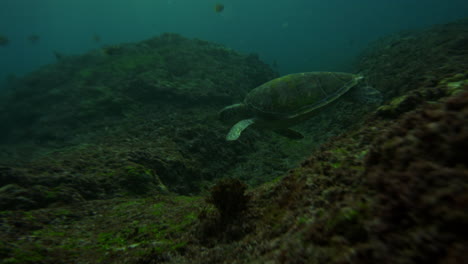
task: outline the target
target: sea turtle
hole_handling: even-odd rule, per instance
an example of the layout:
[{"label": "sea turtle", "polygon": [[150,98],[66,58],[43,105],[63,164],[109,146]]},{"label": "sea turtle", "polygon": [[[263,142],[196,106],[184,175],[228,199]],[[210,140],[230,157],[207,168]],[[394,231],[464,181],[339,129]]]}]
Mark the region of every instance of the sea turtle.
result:
[{"label": "sea turtle", "polygon": [[291,74],[271,80],[250,91],[245,98],[243,102],[225,107],[220,113],[220,119],[224,122],[233,125],[226,137],[228,141],[236,140],[246,128],[250,126],[271,129],[281,135],[295,139],[304,138],[300,133],[288,128],[309,118],[340,98],[349,98],[356,99],[362,102],[380,103],[382,97],[380,92],[364,83],[361,75],[339,72],[307,72]]}]

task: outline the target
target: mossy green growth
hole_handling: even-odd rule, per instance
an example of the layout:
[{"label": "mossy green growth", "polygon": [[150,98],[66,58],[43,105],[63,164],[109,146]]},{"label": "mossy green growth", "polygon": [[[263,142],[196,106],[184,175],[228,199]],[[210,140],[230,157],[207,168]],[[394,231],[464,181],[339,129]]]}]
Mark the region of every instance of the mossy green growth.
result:
[{"label": "mossy green growth", "polygon": [[56,200],[59,196],[59,192],[60,188],[58,187],[59,188],[55,188],[47,190],[44,193],[46,198],[50,200]]},{"label": "mossy green growth", "polygon": [[122,235],[118,233],[108,232],[102,232],[104,233],[99,233],[97,237],[97,242],[99,246],[100,247],[105,250],[115,249],[121,247],[122,247],[128,244],[126,240]]},{"label": "mossy green growth", "polygon": [[167,240],[161,240],[156,243],[155,244],[154,251],[159,254],[167,253],[168,252],[175,251],[183,247],[188,243],[184,241],[175,243],[173,241],[169,240],[165,239]]},{"label": "mossy green growth", "polygon": [[140,165],[133,165],[131,166],[127,166],[123,168],[123,172],[121,176],[123,177],[123,182],[127,188],[129,190],[134,193],[139,194],[144,194],[148,192],[155,183],[156,177],[152,170]]},{"label": "mossy green growth", "polygon": [[356,156],[358,159],[362,159],[366,156],[369,151],[370,150],[366,149],[364,150],[363,150],[357,153]]},{"label": "mossy green growth", "polygon": [[333,162],[335,163],[331,163],[331,166],[334,168],[340,168],[342,166],[341,162]]},{"label": "mossy green growth", "polygon": [[14,250],[12,254],[14,257],[3,259],[1,263],[6,264],[13,264],[44,263],[42,262],[45,258],[45,256],[46,252],[42,252],[45,251],[38,248],[39,249],[26,250],[19,248],[18,248]]},{"label": "mossy green growth", "polygon": [[343,236],[350,240],[355,241],[359,241],[363,240],[367,237],[367,233],[362,222],[361,222],[364,217],[364,210],[350,207],[343,207],[335,214],[332,217],[326,224],[326,228],[329,232],[334,234]]},{"label": "mossy green growth", "polygon": [[345,207],[340,210],[332,219],[327,222],[326,228],[330,230],[342,229],[354,222],[356,221],[359,215],[359,212],[353,208]]},{"label": "mossy green growth", "polygon": [[62,237],[66,236],[66,233],[62,231],[56,231],[49,229],[43,229],[35,231],[31,234],[35,237],[39,238],[56,237]]},{"label": "mossy green growth", "polygon": [[25,211],[24,214],[24,218],[28,220],[35,220],[35,217],[33,213],[29,211]]},{"label": "mossy green growth", "polygon": [[83,79],[87,79],[91,78],[94,73],[94,70],[90,68],[85,68],[80,71],[79,71],[77,75],[78,75],[78,78]]},{"label": "mossy green growth", "polygon": [[415,103],[411,102],[409,95],[404,95],[392,99],[390,102],[377,108],[376,112],[377,112],[378,115],[386,117],[395,117],[401,114],[410,110],[415,107]]},{"label": "mossy green growth", "polygon": [[463,87],[464,87],[468,86],[468,79],[464,80],[462,80],[454,82],[447,83],[448,93],[451,95],[455,95],[460,93],[464,91]]},{"label": "mossy green growth", "polygon": [[445,78],[439,82],[439,84],[446,88],[449,95],[454,95],[464,91],[468,85],[468,71],[463,72],[465,73],[459,73],[455,74],[452,76]]},{"label": "mossy green growth", "polygon": [[301,216],[296,219],[298,220],[296,220],[298,225],[304,224],[311,221],[311,218],[307,216]]},{"label": "mossy green growth", "polygon": [[124,202],[117,205],[113,208],[113,213],[116,217],[123,216],[127,215],[129,210],[130,210],[135,207],[143,205],[142,204],[142,202],[138,200],[129,200],[131,201]]},{"label": "mossy green growth", "polygon": [[149,65],[153,65],[155,67],[162,65],[162,57],[157,54],[145,54],[143,55],[138,55],[122,56],[110,64],[110,68],[109,71],[113,71],[119,73],[127,74],[130,72],[140,69],[147,69]]},{"label": "mossy green growth", "polygon": [[378,111],[391,111],[399,106],[403,101],[407,99],[408,96],[406,95],[402,95],[404,96],[397,97],[392,99],[388,104],[380,106],[377,110]]},{"label": "mossy green growth", "polygon": [[58,209],[53,211],[53,214],[56,216],[68,216],[72,214],[71,210],[64,208],[58,208]]},{"label": "mossy green growth", "polygon": [[151,206],[153,211],[152,213],[157,216],[158,216],[162,215],[164,211],[164,207],[167,206],[162,202],[158,202],[160,203],[157,203]]},{"label": "mossy green growth", "polygon": [[175,196],[170,201],[163,200],[153,203],[143,200],[126,201],[113,208],[116,217],[126,217],[136,209],[145,211],[145,214],[149,214],[153,220],[151,222],[135,220],[128,224],[119,228],[114,228],[100,233],[96,238],[98,248],[107,251],[128,250],[136,248],[135,251],[142,250],[149,245],[154,246],[155,250],[161,253],[176,250],[186,245],[187,241],[180,239],[175,239],[188,230],[198,220],[198,215],[196,211],[181,211],[174,206],[174,203],[188,205],[196,203],[199,198],[184,196]]},{"label": "mossy green growth", "polygon": [[337,154],[344,154],[348,152],[346,149],[342,148],[333,148],[335,149],[331,149],[330,152]]}]

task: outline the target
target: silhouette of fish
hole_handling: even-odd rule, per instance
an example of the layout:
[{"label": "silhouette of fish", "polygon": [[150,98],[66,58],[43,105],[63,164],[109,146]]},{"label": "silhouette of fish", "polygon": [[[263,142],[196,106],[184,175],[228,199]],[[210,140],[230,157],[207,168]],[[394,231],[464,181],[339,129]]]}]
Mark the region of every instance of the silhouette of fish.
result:
[{"label": "silhouette of fish", "polygon": [[0,35],[0,46],[7,46],[9,43],[9,39],[5,36]]},{"label": "silhouette of fish", "polygon": [[95,33],[92,37],[93,41],[97,43],[98,43],[102,40],[101,39],[100,35],[96,34]]},{"label": "silhouette of fish", "polygon": [[36,34],[33,34],[29,36],[28,37],[29,42],[34,44],[38,42],[40,40],[40,36]]},{"label": "silhouette of fish", "polygon": [[224,5],[219,3],[217,3],[214,8],[214,9],[216,13],[220,13],[223,12],[224,9]]}]

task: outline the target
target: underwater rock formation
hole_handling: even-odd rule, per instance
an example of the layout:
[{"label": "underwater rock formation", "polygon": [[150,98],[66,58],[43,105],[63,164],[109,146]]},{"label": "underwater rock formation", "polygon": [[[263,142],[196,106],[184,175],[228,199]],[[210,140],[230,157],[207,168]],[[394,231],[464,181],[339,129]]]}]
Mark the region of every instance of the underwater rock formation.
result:
[{"label": "underwater rock formation", "polygon": [[[114,165],[117,156],[124,157],[125,162],[139,164],[156,173],[161,180],[173,191],[184,193],[198,192],[201,179],[209,180],[220,174],[225,168],[239,159],[241,153],[249,152],[253,147],[245,143],[225,148],[221,131],[222,125],[214,119],[217,111],[226,104],[243,97],[247,91],[278,75],[255,55],[244,55],[218,44],[168,33],[139,43],[109,46],[78,56],[66,56],[56,63],[44,67],[14,82],[0,98],[0,121],[5,129],[0,130],[0,141],[6,148],[0,155],[4,162],[15,165],[20,158],[22,162],[48,151],[56,152],[53,164],[49,158],[34,161],[45,167],[55,167],[57,171],[66,171],[72,174],[93,174],[96,180],[119,174],[120,168]],[[108,187],[101,194],[118,193],[119,187]],[[97,157],[82,162],[79,166],[74,166],[78,157]],[[92,172],[86,168],[94,167]]]},{"label": "underwater rock formation", "polygon": [[[251,173],[251,179],[270,172],[257,173],[269,164],[278,164],[288,148],[296,151],[302,147],[293,142],[263,141],[258,145],[255,133],[231,146],[224,142],[225,131],[215,119],[216,112],[226,103],[227,94],[215,84],[209,95],[193,87],[184,94],[181,87],[167,90],[150,78],[138,78],[138,85],[123,81],[138,75],[140,62],[124,67],[117,61],[128,53],[139,54],[139,44],[109,47],[96,57],[103,58],[103,65],[92,70],[93,78],[86,74],[71,86],[60,76],[46,81],[53,91],[37,86],[43,93],[28,96],[42,75],[36,72],[24,80],[8,96],[19,104],[5,104],[8,110],[17,110],[18,128],[27,128],[32,123],[75,125],[75,142],[87,142],[50,151],[57,143],[43,132],[43,153],[28,162],[20,160],[11,149],[3,157],[6,164],[0,167],[0,207],[0,257],[12,263],[91,263],[97,259],[109,263],[363,263],[463,263],[468,257],[467,211],[468,175],[466,152],[468,145],[468,83],[466,68],[468,56],[463,45],[468,26],[465,20],[417,32],[387,38],[393,45],[376,45],[361,58],[360,71],[367,72],[372,84],[386,95],[386,102],[363,122],[353,122],[348,130],[343,129],[346,119],[340,115],[333,121],[318,117],[304,127],[318,125],[344,132],[316,136],[327,142],[316,149],[308,149],[309,158],[274,181],[246,190],[246,185],[237,179],[224,180],[210,188],[210,180],[227,174],[226,168],[237,167]],[[88,105],[116,114],[110,115],[91,112],[81,131],[76,124],[80,119],[70,119],[68,124],[38,113],[33,115],[21,108],[51,97],[80,102],[77,88],[89,85],[96,90],[83,89]],[[252,89],[256,81],[274,74],[254,57],[223,51],[219,58],[227,57],[244,62],[249,76]],[[169,82],[189,81],[190,71],[175,68],[160,75],[172,73]],[[86,56],[65,58],[60,62],[64,72],[77,73],[72,60],[87,62]],[[119,88],[117,94],[135,108],[130,113],[119,101],[107,104],[103,97],[114,98],[113,85]],[[152,42],[162,47],[180,36],[166,35]],[[195,193],[201,189],[208,198],[180,196],[170,192]],[[342,104],[342,108],[352,115],[358,112],[352,105]],[[111,70],[120,69],[119,80],[113,83]],[[60,112],[65,120],[76,112]],[[218,98],[214,105],[207,103],[206,98]],[[82,131],[96,130],[90,137]],[[60,89],[69,89],[73,99]],[[71,110],[64,106],[58,105],[57,110]],[[164,98],[151,97],[152,91]],[[10,140],[23,138],[12,134]],[[17,157],[12,163],[6,156]],[[426,51],[415,57],[418,50]],[[221,82],[225,77],[214,78]],[[54,67],[41,69],[46,72]]]},{"label": "underwater rock formation", "polygon": [[[468,28],[468,24],[462,21],[407,35],[413,41],[406,43],[404,52],[398,46],[373,48],[372,53],[378,58],[383,54],[391,54],[381,66],[378,60],[368,57],[374,64],[365,70],[374,78],[374,83],[381,83],[388,101],[365,122],[347,133],[336,137],[325,144],[298,168],[291,171],[278,182],[255,189],[248,211],[244,214],[254,216],[237,225],[247,229],[255,227],[255,232],[221,250],[214,247],[210,254],[205,254],[205,260],[214,262],[232,258],[241,263],[462,263],[468,252],[466,247],[468,235],[464,230],[468,223],[468,215],[465,209],[468,190],[468,161],[464,153],[468,148],[468,87],[466,67],[446,69],[430,64],[426,67],[416,68],[421,73],[433,70],[433,84],[421,83],[418,75],[407,75],[413,82],[406,83],[407,79],[386,81],[396,71],[383,65],[393,64],[412,56],[411,51],[421,48],[432,49],[425,42],[427,36],[432,36],[434,44],[447,38],[441,32],[462,37]],[[460,53],[435,45],[439,62],[446,65],[454,61],[462,64],[468,61],[466,53]],[[399,72],[416,70],[411,63],[400,65]]]},{"label": "underwater rock formation", "polygon": [[411,91],[423,88],[436,87],[440,81],[460,74],[467,76],[468,62],[466,58],[468,54],[468,18],[458,21],[442,25],[438,25],[421,31],[407,31],[384,37],[374,42],[360,57],[356,67],[365,74],[372,86],[376,87],[384,93],[387,99],[404,95]]},{"label": "underwater rock formation", "polygon": [[[468,147],[468,91],[454,97],[450,98],[442,105],[432,106],[406,116],[396,125],[383,135],[377,139],[366,160],[367,176],[372,187],[378,194],[375,213],[380,217],[373,228],[378,238],[386,246],[377,254],[384,262],[397,263],[398,258],[406,258],[412,262],[439,263],[457,263],[459,257],[466,254],[468,233],[463,231],[468,224],[468,212],[466,211],[468,187],[468,158],[465,154]],[[387,252],[392,252],[390,256]]]},{"label": "underwater rock formation", "polygon": [[81,56],[68,56],[57,63],[46,66],[26,76],[9,88],[9,92],[1,98],[1,110],[0,121],[10,129],[1,131],[0,140],[13,142],[27,138],[39,141],[67,141],[73,133],[86,133],[112,125],[132,115],[141,115],[171,106],[180,108],[195,107],[207,107],[243,98],[247,91],[268,80],[273,78],[277,75],[256,57],[251,55],[242,55],[221,45],[199,40],[190,40],[175,34],[167,34],[136,44],[125,44],[106,47]]}]

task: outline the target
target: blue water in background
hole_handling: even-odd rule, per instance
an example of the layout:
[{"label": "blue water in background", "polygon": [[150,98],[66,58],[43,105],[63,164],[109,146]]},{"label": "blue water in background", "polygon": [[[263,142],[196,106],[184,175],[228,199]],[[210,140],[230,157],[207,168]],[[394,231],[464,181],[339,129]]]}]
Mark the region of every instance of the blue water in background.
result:
[{"label": "blue water in background", "polygon": [[[349,70],[351,60],[371,41],[381,36],[402,30],[421,28],[433,24],[448,22],[468,16],[468,0],[246,0],[34,0],[0,0],[0,35],[7,36],[11,43],[5,47],[0,46],[0,81],[10,74],[21,75],[44,65],[55,61],[53,50],[65,54],[78,54],[106,45],[139,41],[167,32],[179,33],[187,37],[193,37],[218,42],[245,53],[257,53],[266,62],[272,64],[276,61],[281,74],[304,71],[327,70]],[[32,33],[40,36],[39,43],[33,44],[26,39]],[[216,13],[213,6],[217,3],[225,4],[224,12]],[[102,38],[98,44],[93,39],[95,33]]]}]

